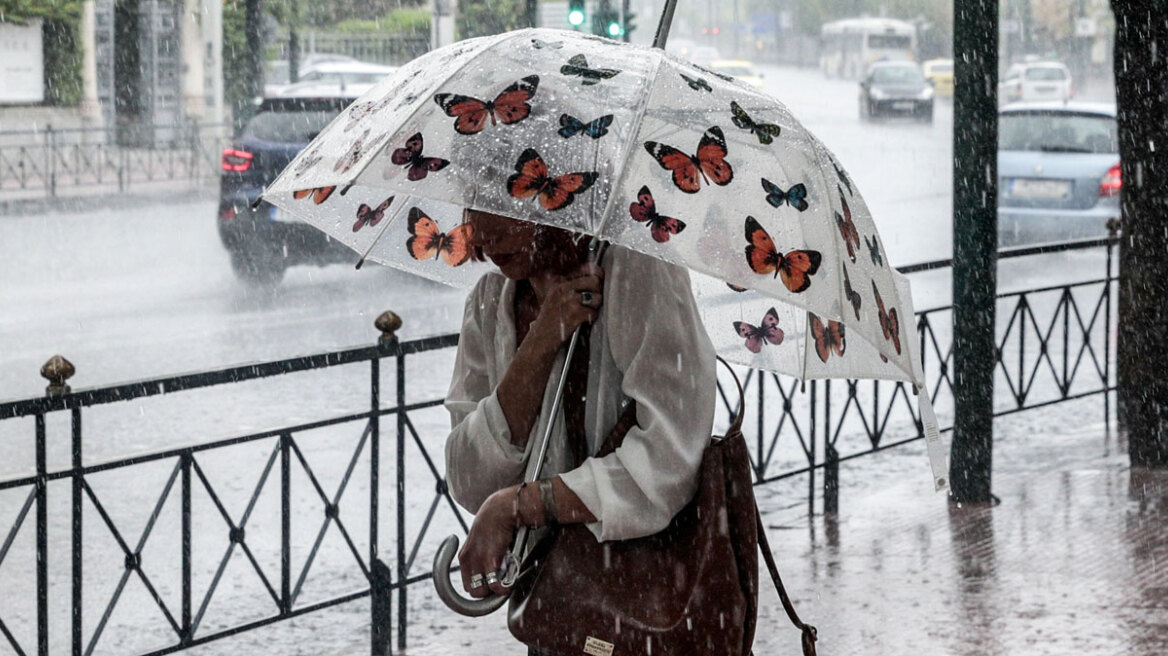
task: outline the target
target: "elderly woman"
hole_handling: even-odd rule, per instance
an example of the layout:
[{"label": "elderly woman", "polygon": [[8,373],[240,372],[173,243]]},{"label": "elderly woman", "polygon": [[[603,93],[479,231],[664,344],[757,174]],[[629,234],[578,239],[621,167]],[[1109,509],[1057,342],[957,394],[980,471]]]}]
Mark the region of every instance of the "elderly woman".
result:
[{"label": "elderly woman", "polygon": [[[712,429],[716,389],[714,349],[702,326],[686,270],[620,247],[609,247],[601,265],[590,262],[584,241],[566,231],[468,209],[476,255],[491,260],[500,271],[483,276],[467,300],[452,381],[446,401],[453,427],[446,445],[447,484],[455,500],[477,516],[459,556],[463,586],[472,597],[505,592],[496,577],[517,528],[584,522],[599,541],[631,539],[660,532],[694,495],[698,470]],[[581,324],[591,324],[586,389],[569,392],[583,397],[584,445],[570,445],[563,416],[549,417],[569,338]],[[605,457],[593,456],[629,401],[636,401],[636,420],[620,447]],[[520,485],[535,465],[532,450],[550,420],[555,422],[541,481]]]}]

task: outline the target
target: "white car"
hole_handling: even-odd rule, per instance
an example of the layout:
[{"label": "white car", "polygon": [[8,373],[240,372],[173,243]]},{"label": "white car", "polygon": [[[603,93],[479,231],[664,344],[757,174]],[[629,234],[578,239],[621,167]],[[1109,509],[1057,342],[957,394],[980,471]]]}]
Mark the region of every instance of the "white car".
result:
[{"label": "white car", "polygon": [[1011,65],[999,85],[999,99],[1003,104],[1021,101],[1067,101],[1073,97],[1073,83],[1069,70],[1064,64],[1057,62],[1031,62]]}]

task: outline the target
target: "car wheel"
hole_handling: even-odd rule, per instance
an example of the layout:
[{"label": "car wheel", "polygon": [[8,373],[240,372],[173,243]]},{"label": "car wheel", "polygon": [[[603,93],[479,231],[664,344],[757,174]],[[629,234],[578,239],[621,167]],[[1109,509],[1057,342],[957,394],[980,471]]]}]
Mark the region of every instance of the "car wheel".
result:
[{"label": "car wheel", "polygon": [[273,254],[258,252],[233,252],[230,258],[232,270],[236,277],[250,287],[268,288],[277,286],[282,280],[286,267],[282,259]]}]

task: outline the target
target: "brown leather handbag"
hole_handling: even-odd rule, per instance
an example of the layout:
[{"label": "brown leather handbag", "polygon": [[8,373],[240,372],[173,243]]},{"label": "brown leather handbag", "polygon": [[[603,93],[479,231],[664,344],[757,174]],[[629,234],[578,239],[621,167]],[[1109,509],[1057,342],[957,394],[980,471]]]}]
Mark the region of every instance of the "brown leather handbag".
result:
[{"label": "brown leather handbag", "polygon": [[[636,539],[600,543],[583,524],[558,526],[528,554],[511,594],[508,616],[510,632],[522,642],[552,656],[746,656],[751,654],[757,616],[759,539],[766,540],[754,500],[748,451],[741,430],[743,403],[726,436],[712,438],[703,455],[696,496],[660,533]],[[636,403],[629,404],[596,455],[601,457],[615,450],[636,421]],[[766,559],[788,613],[803,633],[804,654],[814,656],[815,628],[800,622],[793,611],[767,548]],[[570,440],[583,439],[582,397],[568,388],[564,406]]]}]

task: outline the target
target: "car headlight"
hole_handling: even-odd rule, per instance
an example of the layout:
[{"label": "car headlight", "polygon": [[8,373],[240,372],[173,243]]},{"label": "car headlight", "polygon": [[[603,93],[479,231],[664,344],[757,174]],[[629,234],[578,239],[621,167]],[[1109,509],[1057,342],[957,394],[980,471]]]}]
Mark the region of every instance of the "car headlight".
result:
[{"label": "car headlight", "polygon": [[882,90],[873,88],[869,93],[871,99],[876,100],[882,100],[887,96]]},{"label": "car headlight", "polygon": [[934,89],[930,87],[925,87],[922,91],[918,97],[918,99],[923,100],[928,100],[932,98],[934,94]]}]

